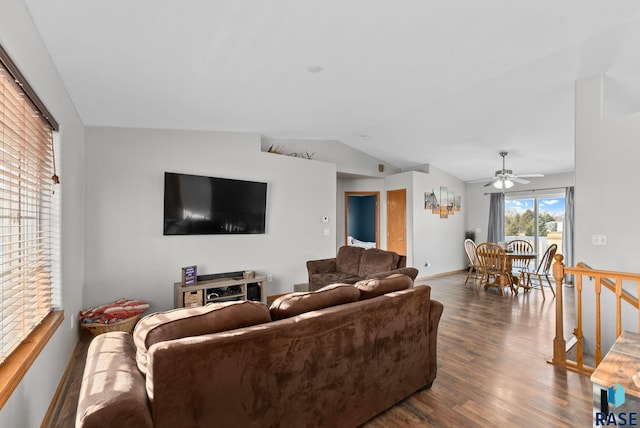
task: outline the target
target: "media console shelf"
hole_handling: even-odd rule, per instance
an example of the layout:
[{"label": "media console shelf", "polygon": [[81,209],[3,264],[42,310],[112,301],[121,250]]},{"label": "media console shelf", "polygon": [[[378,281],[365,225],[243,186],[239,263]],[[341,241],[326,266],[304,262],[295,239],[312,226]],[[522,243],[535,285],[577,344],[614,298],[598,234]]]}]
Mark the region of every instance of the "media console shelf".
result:
[{"label": "media console shelf", "polygon": [[[267,291],[266,287],[267,279],[265,276],[257,276],[253,278],[244,278],[240,277],[232,278],[223,278],[201,281],[185,286],[180,282],[174,284],[174,308],[202,306],[209,303],[237,300],[252,300],[261,301],[266,304],[267,300]],[[253,292],[253,286],[257,287],[257,293]]]}]

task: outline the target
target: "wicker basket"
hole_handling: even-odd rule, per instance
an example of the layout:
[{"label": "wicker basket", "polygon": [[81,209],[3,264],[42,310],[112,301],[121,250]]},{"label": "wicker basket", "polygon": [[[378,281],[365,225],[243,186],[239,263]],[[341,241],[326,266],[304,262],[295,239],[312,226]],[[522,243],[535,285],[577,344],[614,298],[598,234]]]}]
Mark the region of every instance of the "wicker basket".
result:
[{"label": "wicker basket", "polygon": [[106,324],[100,323],[96,323],[80,324],[89,331],[95,336],[105,333],[113,331],[121,331],[125,332],[130,333],[132,332],[138,320],[141,318],[142,314],[141,314],[113,323]]},{"label": "wicker basket", "polygon": [[203,290],[197,290],[183,293],[184,307],[189,308],[203,306]]}]

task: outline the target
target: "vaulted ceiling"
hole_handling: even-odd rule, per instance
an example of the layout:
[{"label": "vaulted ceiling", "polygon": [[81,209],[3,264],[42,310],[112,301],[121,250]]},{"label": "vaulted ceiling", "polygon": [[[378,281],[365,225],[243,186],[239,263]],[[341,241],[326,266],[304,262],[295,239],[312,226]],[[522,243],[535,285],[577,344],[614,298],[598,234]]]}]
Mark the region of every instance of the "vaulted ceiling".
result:
[{"label": "vaulted ceiling", "polygon": [[85,125],[255,132],[269,138],[338,140],[402,168],[429,163],[466,181],[487,177],[502,166],[498,152],[508,150],[507,167],[518,173],[550,173],[571,171],[574,166],[574,80],[603,72],[611,89],[609,114],[625,113],[638,107],[640,96],[640,2],[633,0],[542,0],[523,2],[504,0],[399,1],[363,0],[336,1],[264,0],[139,0],[133,1],[25,0],[38,30]]}]

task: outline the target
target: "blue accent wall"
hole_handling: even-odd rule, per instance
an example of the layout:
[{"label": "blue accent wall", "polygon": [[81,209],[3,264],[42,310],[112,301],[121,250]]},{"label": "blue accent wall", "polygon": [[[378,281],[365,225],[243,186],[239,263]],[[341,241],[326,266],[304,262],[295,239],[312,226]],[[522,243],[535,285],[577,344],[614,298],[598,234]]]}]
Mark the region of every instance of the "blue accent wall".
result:
[{"label": "blue accent wall", "polygon": [[362,241],[371,242],[376,242],[376,199],[375,195],[357,196],[350,195],[348,198],[348,216],[348,235]]}]

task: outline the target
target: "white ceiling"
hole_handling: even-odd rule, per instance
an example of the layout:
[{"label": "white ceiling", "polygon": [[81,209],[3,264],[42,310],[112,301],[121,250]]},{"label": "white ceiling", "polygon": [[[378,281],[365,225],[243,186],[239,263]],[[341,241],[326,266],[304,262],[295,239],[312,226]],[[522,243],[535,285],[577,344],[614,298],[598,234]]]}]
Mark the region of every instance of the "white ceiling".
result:
[{"label": "white ceiling", "polygon": [[[258,132],[268,138],[336,139],[402,168],[429,163],[466,181],[490,176],[502,166],[498,151],[508,150],[507,167],[519,173],[572,171],[574,134],[573,95],[575,79],[604,72],[615,93],[610,110],[618,114],[639,106],[632,98],[640,94],[640,2],[633,0],[483,0],[415,1],[347,0],[304,1],[300,0],[109,0],[24,0],[85,125]],[[310,73],[309,66],[323,66],[320,73]]]}]

